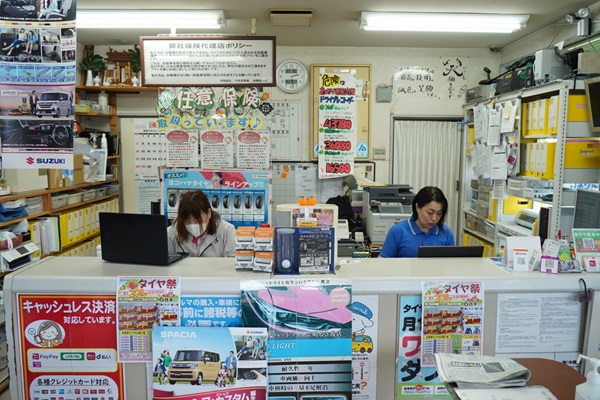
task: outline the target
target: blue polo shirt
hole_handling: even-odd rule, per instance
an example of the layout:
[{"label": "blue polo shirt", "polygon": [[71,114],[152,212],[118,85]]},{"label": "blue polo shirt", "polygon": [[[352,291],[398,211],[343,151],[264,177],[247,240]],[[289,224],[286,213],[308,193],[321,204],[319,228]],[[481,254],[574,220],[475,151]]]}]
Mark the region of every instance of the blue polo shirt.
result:
[{"label": "blue polo shirt", "polygon": [[455,246],[455,240],[451,229],[445,225],[442,230],[436,225],[426,234],[422,232],[411,217],[396,224],[389,230],[383,245],[380,256],[385,258],[402,257],[408,258],[417,256],[419,246]]}]

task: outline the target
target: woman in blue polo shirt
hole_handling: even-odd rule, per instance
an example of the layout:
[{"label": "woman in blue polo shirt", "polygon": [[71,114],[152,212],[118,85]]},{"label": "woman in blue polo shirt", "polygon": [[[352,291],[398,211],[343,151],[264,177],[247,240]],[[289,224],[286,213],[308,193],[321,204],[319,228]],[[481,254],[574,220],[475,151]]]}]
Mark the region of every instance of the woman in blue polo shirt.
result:
[{"label": "woman in blue polo shirt", "polygon": [[448,208],[448,202],[442,191],[438,187],[429,186],[421,188],[412,201],[412,215],[409,219],[399,222],[389,230],[379,257],[417,257],[418,247],[423,246],[455,246],[455,239],[453,233],[449,227],[443,224]]}]

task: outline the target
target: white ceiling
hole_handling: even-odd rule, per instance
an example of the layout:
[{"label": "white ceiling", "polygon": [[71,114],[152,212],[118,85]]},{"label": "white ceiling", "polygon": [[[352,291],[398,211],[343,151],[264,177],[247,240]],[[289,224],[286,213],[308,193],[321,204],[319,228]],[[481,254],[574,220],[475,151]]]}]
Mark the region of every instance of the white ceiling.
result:
[{"label": "white ceiling", "polygon": [[[180,30],[176,33],[193,33],[208,34],[212,33],[245,35],[251,33],[251,18],[257,19],[257,36],[276,36],[276,45],[285,46],[412,47],[458,48],[479,48],[502,47],[558,22],[563,25],[565,14],[575,12],[581,7],[590,5],[590,1],[572,0],[430,0],[413,1],[389,0],[178,0],[157,2],[146,0],[77,0],[77,9],[224,9],[227,21],[226,28],[217,32]],[[358,21],[361,11],[451,12],[474,13],[511,13],[531,15],[525,30],[511,34],[464,34],[442,33],[368,32],[359,30]],[[139,36],[152,36],[169,33],[165,30],[148,30],[130,29],[94,30],[78,29],[78,42],[83,44],[100,45],[130,45],[139,42]],[[273,27],[270,21],[269,9],[288,9],[305,8],[314,10],[311,27]]]}]

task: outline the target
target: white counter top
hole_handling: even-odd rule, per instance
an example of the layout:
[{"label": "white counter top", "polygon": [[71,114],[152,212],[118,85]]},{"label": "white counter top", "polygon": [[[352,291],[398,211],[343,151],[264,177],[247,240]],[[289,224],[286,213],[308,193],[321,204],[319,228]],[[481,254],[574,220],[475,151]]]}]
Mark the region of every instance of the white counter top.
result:
[{"label": "white counter top", "polygon": [[[269,274],[235,270],[233,258],[187,258],[167,267],[110,263],[94,257],[48,257],[31,265],[15,271],[5,277],[5,288],[10,288],[12,292],[30,291],[33,286],[39,293],[113,293],[116,289],[116,276],[182,276],[182,293],[207,294],[218,294],[239,293],[239,281],[244,280],[262,280],[272,278]],[[578,291],[582,288],[579,278],[584,278],[588,288],[600,289],[600,273],[576,273],[555,275],[536,272],[514,272],[504,270],[485,258],[450,258],[446,259],[404,258],[382,258],[366,259],[347,259],[357,264],[343,264],[334,277],[352,280],[354,294],[420,294],[421,282],[431,280],[483,280],[486,292]],[[276,279],[283,277],[294,279],[300,277],[291,275],[276,275]],[[301,277],[319,278],[325,275],[310,275]]]}]

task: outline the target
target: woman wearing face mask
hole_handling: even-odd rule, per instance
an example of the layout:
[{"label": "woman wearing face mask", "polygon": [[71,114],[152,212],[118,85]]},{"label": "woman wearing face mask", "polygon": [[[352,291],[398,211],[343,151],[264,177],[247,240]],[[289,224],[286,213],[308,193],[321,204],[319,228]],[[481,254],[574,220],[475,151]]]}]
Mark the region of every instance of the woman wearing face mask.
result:
[{"label": "woman wearing face mask", "polygon": [[188,253],[190,257],[235,257],[235,239],[236,231],[233,225],[222,219],[217,212],[213,211],[206,195],[201,190],[190,190],[179,198],[179,205],[176,219],[168,229],[169,252],[183,252]]}]

